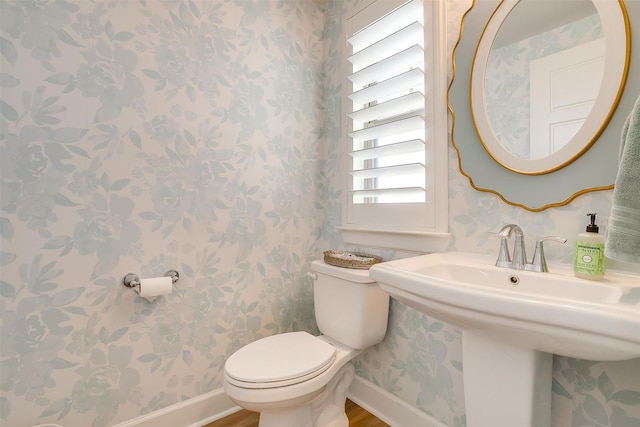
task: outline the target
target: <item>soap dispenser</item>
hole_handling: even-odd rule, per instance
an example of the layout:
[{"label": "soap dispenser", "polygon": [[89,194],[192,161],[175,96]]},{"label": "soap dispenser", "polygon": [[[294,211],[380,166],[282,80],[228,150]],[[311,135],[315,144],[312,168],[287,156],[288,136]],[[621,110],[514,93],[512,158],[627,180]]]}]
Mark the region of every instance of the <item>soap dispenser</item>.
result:
[{"label": "soap dispenser", "polygon": [[596,213],[589,213],[590,223],[586,227],[586,231],[577,235],[574,262],[574,273],[576,277],[592,280],[602,280],[604,276],[606,265],[606,261],[604,253],[604,249],[605,237],[598,233],[599,228],[596,224]]}]

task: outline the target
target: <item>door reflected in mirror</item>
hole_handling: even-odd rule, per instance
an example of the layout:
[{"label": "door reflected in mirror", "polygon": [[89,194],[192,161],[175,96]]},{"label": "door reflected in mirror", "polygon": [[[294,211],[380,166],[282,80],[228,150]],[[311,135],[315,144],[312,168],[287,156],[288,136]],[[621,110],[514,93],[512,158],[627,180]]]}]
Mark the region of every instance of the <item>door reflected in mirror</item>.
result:
[{"label": "door reflected in mirror", "polygon": [[549,156],[563,147],[574,137],[591,111],[598,94],[604,70],[605,46],[601,22],[596,9],[591,0],[567,0],[554,3],[554,7],[541,7],[540,1],[522,0],[508,14],[495,37],[490,51],[485,74],[485,106],[491,129],[500,145],[514,156],[523,159],[539,159]]}]

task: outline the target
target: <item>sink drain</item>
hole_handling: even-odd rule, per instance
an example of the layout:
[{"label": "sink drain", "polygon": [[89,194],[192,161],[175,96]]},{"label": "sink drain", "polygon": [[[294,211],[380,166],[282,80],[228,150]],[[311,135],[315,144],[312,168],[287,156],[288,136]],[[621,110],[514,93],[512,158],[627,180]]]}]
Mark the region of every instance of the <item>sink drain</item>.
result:
[{"label": "sink drain", "polygon": [[509,281],[511,285],[518,285],[520,280],[518,276],[513,275],[509,277]]}]

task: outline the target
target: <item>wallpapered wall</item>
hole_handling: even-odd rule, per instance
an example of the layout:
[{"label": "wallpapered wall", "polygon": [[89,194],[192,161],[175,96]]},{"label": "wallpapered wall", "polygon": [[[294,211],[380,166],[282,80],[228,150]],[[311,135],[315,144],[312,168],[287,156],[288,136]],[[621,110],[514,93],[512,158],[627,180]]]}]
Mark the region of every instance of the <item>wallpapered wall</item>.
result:
[{"label": "wallpapered wall", "polygon": [[[18,427],[56,420],[65,425],[108,426],[221,387],[223,360],[243,344],[272,333],[302,329],[314,332],[311,285],[304,277],[310,261],[327,248],[343,246],[335,228],[341,220],[340,89],[341,21],[364,1],[327,2],[267,0],[1,1],[1,199],[2,273],[0,289],[2,315],[0,405],[2,423]],[[358,373],[450,426],[465,426],[459,330],[393,302],[386,340],[357,359]],[[636,426],[640,417],[640,361],[605,363],[556,358],[554,381],[554,426]],[[611,192],[586,195],[566,207],[534,214],[507,206],[491,195],[474,192],[458,172],[453,151],[450,160],[450,220],[454,249],[489,253],[494,247],[477,236],[510,221],[521,224],[528,236],[562,234],[571,237],[581,231],[585,211],[608,212]],[[150,305],[119,284],[123,275],[132,270],[143,277],[160,275],[174,267],[182,274],[173,294]],[[468,0],[448,0],[450,49],[457,38],[460,17],[468,6]],[[571,240],[566,247],[547,249],[550,260],[571,261]]]},{"label": "wallpapered wall", "polygon": [[[303,1],[87,1],[1,1],[2,47],[1,164],[2,186],[2,336],[0,424],[15,427],[56,420],[66,426],[109,426],[221,387],[223,362],[234,350],[260,337],[296,328],[315,331],[310,283],[304,277],[310,261],[318,257],[318,226],[323,207],[316,193],[322,167],[318,142],[323,118],[321,105],[324,13],[319,3]],[[124,273],[135,272],[144,277],[163,275],[170,268],[182,274],[173,294],[150,304],[120,284]]]},{"label": "wallpapered wall", "polygon": [[[389,330],[383,343],[368,351],[357,360],[357,374],[377,384],[451,427],[465,426],[462,368],[461,333],[455,328],[393,301],[391,309]],[[532,254],[536,237],[561,234],[570,240],[564,245],[549,245],[545,249],[548,260],[571,264],[576,235],[583,231],[587,212],[600,212],[601,227],[605,225],[611,206],[611,191],[592,193],[579,197],[567,206],[534,213],[508,206],[493,195],[472,190],[467,179],[459,173],[455,152],[451,148],[449,163],[449,227],[453,235],[452,250],[497,253],[497,242],[479,237],[482,232],[499,229],[502,225],[513,222],[521,225],[526,235],[528,253]],[[640,425],[640,359],[623,362],[597,362],[555,357],[554,362],[552,427],[591,426],[629,427]],[[344,37],[337,28],[327,34],[328,73],[333,72],[335,77],[328,79],[326,93],[335,93],[338,89],[339,58],[342,53]],[[467,0],[447,0],[448,28],[448,48],[451,53],[458,38],[461,18],[471,2]],[[340,153],[340,122],[333,113],[327,112],[329,153]],[[340,16],[351,16],[360,5],[351,3],[336,2],[330,4],[327,22],[340,22]],[[332,195],[341,189],[340,172],[335,174],[325,194]],[[341,170],[343,158],[329,157],[328,170]],[[338,218],[333,226],[338,225],[341,206],[335,206],[330,218]],[[334,232],[329,244],[340,245],[340,236]],[[606,141],[617,149],[619,140]],[[395,255],[381,252],[386,257]]]}]

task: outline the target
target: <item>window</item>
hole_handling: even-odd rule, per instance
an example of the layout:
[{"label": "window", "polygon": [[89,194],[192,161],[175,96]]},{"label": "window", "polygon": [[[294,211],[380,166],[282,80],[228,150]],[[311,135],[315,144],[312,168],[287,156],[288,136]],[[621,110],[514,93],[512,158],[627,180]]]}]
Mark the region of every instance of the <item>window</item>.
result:
[{"label": "window", "polygon": [[348,153],[347,208],[341,231],[346,242],[361,245],[381,246],[422,252],[442,250],[447,242],[447,161],[446,71],[444,17],[442,2],[428,1],[429,7],[423,7],[423,0],[376,0],[346,21],[348,83],[344,109],[348,114],[345,141]]}]

